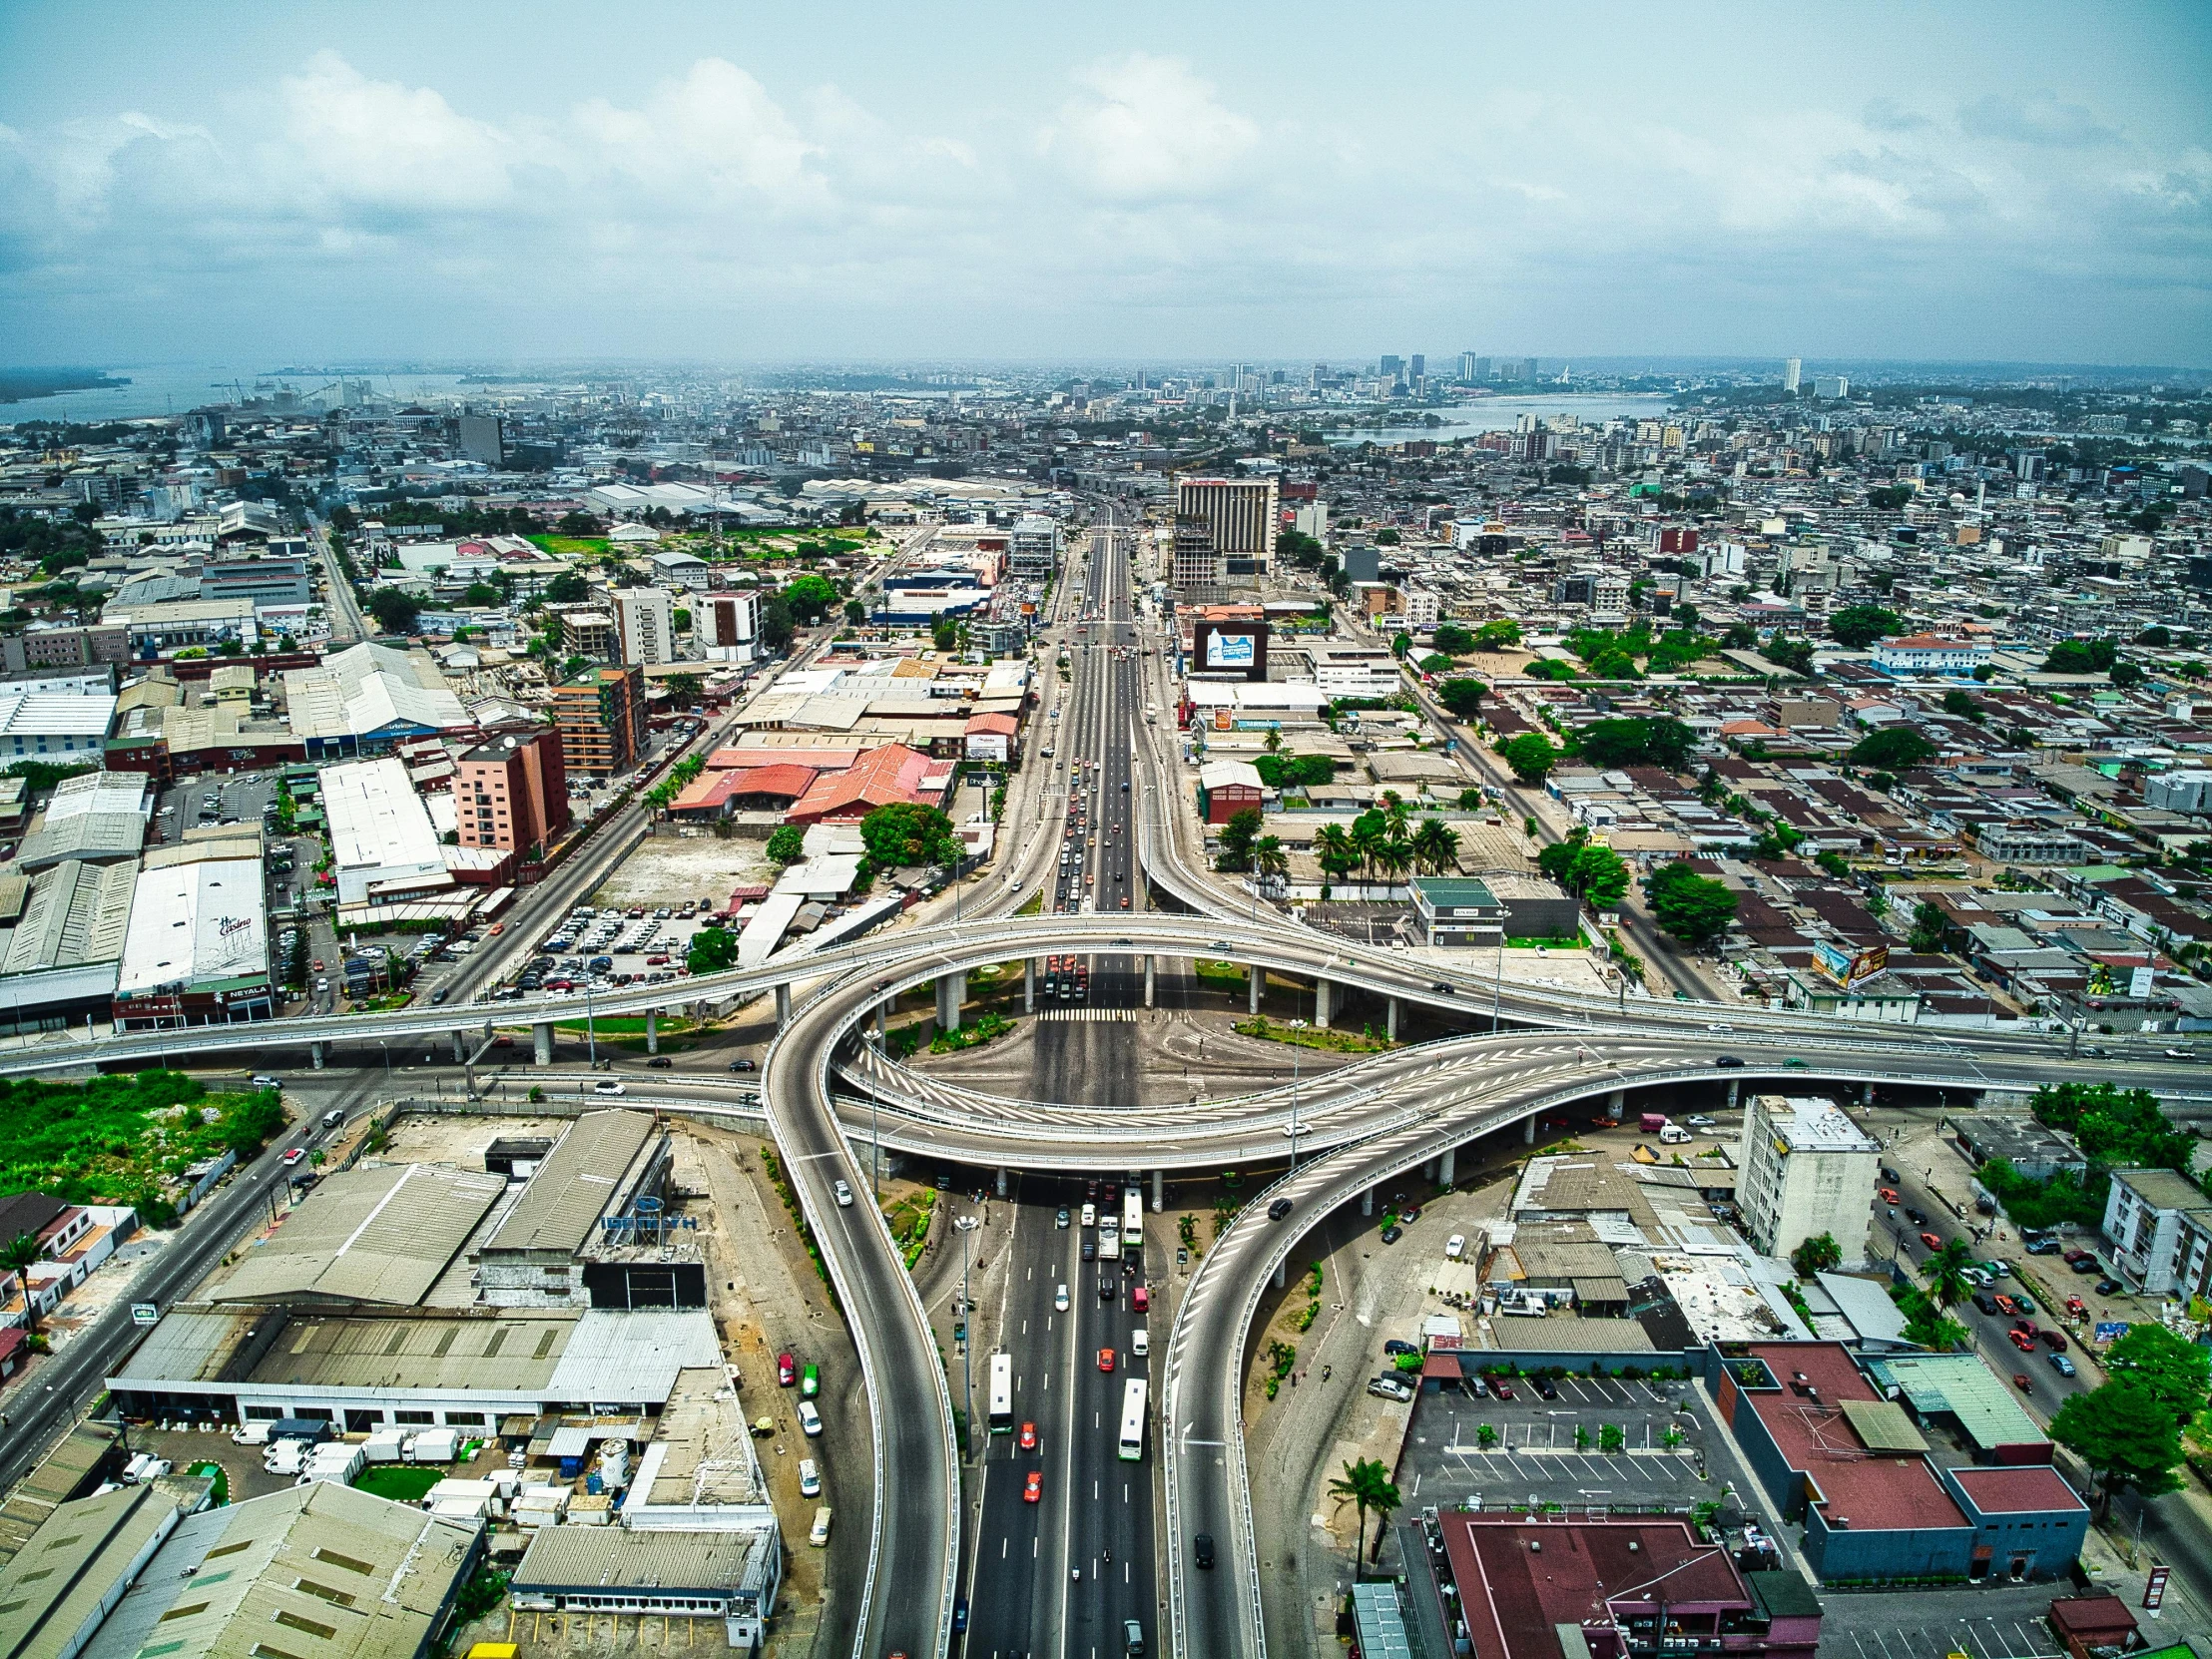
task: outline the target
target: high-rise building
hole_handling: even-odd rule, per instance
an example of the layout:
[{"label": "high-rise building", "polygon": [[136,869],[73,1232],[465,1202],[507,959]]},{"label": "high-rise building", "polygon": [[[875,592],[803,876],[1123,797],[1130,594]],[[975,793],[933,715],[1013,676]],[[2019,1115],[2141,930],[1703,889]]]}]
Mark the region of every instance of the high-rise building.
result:
[{"label": "high-rise building", "polygon": [[647,728],[643,676],[638,666],[590,670],[574,682],[552,688],[552,713],[560,734],[563,766],[567,772],[610,778],[633,770],[644,751]]},{"label": "high-rise building", "polygon": [[1470,382],[1485,378],[1487,373],[1487,360],[1479,357],[1471,352],[1461,352],[1459,356],[1459,364],[1458,375],[1460,380]]},{"label": "high-rise building", "polygon": [[1402,377],[1404,366],[1402,358],[1394,354],[1384,354],[1380,359],[1379,373],[1381,378],[1393,380]]},{"label": "high-rise building", "polygon": [[1047,579],[1057,571],[1061,547],[1061,530],[1057,521],[1044,514],[1024,514],[1016,520],[1008,539],[1008,573],[1016,578]]},{"label": "high-rise building", "polygon": [[672,596],[663,588],[613,589],[619,659],[624,664],[655,665],[675,661]]},{"label": "high-rise building", "polygon": [[698,628],[698,637],[709,660],[749,664],[754,659],[759,625],[759,598],[752,593],[708,593],[701,602],[702,618]]},{"label": "high-rise building", "polygon": [[1814,382],[1814,394],[1817,398],[1830,399],[1840,399],[1848,396],[1850,387],[1849,376],[1818,376]]},{"label": "high-rise building", "polygon": [[1214,550],[1212,527],[1208,519],[1197,514],[1179,514],[1174,522],[1170,564],[1170,585],[1185,596],[1210,597],[1220,583],[1219,563]]},{"label": "high-rise building", "polygon": [[1795,393],[1801,388],[1802,360],[1796,356],[1786,359],[1783,372],[1783,389],[1788,392]]},{"label": "high-rise building", "polygon": [[562,734],[548,726],[525,732],[501,732],[461,755],[453,790],[458,813],[459,843],[466,846],[493,847],[518,852],[547,847],[570,822]]},{"label": "high-rise building", "polygon": [[1803,1241],[1826,1234],[1834,1238],[1846,1268],[1864,1262],[1881,1148],[1830,1099],[1753,1095],[1743,1129],[1738,1201],[1745,1233],[1762,1254],[1785,1260]]},{"label": "high-rise building", "polygon": [[1262,479],[1180,478],[1177,484],[1177,517],[1196,516],[1209,523],[1218,581],[1233,585],[1250,585],[1266,574],[1280,521],[1280,485],[1273,476]]},{"label": "high-rise building", "polygon": [[1425,376],[1425,357],[1423,353],[1412,353],[1409,359],[1407,371],[1408,379],[1417,380]]},{"label": "high-rise building", "polygon": [[505,456],[502,421],[498,416],[463,414],[456,419],[455,446],[463,458],[497,468],[503,464]]}]

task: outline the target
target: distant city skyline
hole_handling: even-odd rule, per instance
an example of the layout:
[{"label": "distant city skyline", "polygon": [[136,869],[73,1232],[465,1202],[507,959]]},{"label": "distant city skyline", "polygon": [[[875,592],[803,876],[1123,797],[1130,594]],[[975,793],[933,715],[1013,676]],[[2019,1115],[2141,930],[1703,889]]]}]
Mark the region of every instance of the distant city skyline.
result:
[{"label": "distant city skyline", "polygon": [[0,357],[13,364],[305,360],[830,362],[1346,359],[1425,352],[1436,374],[1465,350],[1566,360],[1612,356],[1868,361],[2212,367],[2212,15],[2190,5],[2117,5],[2091,30],[2063,6],[1867,7],[1842,15],[1708,12],[1703,27],[1624,5],[1542,17],[1504,9],[1408,5],[1380,20],[1309,6],[1123,7],[1092,17],[973,5],[950,18],[879,6],[821,15],[671,3],[621,18],[571,3],[514,15],[407,4],[251,12],[190,3],[161,7],[12,6],[0,24]]}]

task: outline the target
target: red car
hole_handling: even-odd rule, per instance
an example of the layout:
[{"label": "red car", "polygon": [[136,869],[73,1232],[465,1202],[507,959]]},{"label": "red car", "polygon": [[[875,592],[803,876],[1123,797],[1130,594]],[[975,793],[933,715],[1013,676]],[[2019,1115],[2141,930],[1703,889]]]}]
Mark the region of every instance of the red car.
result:
[{"label": "red car", "polygon": [[1116,1351],[1111,1348],[1102,1348],[1098,1353],[1097,1360],[1098,1368],[1101,1373],[1109,1374],[1113,1373],[1115,1366]]},{"label": "red car", "polygon": [[284,1153],[280,1161],[284,1167],[291,1167],[300,1162],[305,1156],[304,1150],[299,1148],[291,1148]]},{"label": "red car", "polygon": [[1023,1501],[1034,1504],[1041,1501],[1041,1488],[1042,1476],[1040,1470],[1030,1470],[1026,1476],[1023,1494]]},{"label": "red car", "polygon": [[1490,1383],[1491,1391],[1495,1397],[1507,1400],[1513,1399],[1515,1395],[1511,1385],[1502,1380],[1495,1380]]},{"label": "red car", "polygon": [[2024,1353],[2034,1352],[2035,1344],[2034,1339],[2024,1332],[2017,1330],[2007,1331],[2007,1336],[2015,1348]]},{"label": "red car", "polygon": [[778,1354],[777,1363],[780,1385],[791,1386],[796,1382],[798,1374],[796,1362],[792,1354],[785,1352]]},{"label": "red car", "polygon": [[1135,1311],[1141,1313],[1147,1312],[1149,1308],[1149,1294],[1147,1288],[1141,1285],[1133,1288],[1132,1293],[1132,1306]]},{"label": "red car", "polygon": [[2067,1314],[2079,1318],[2086,1318],[2087,1312],[2085,1304],[2081,1298],[2074,1296],[2067,1299],[2065,1306]]},{"label": "red car", "polygon": [[1925,1246],[1932,1251],[1936,1251],[1941,1249],[1941,1240],[1932,1233],[1923,1232],[1920,1237]]},{"label": "red car", "polygon": [[1899,1193],[1895,1187],[1882,1187],[1877,1189],[1880,1197],[1885,1203],[1894,1204],[1899,1201]]},{"label": "red car", "polygon": [[2000,1313],[2009,1316],[2016,1314],[2018,1310],[2017,1305],[2009,1295],[1998,1293],[1993,1295],[1993,1300]]},{"label": "red car", "polygon": [[1036,1426],[1033,1421],[1024,1421],[1019,1428],[1018,1442],[1021,1450],[1030,1451],[1037,1449],[1038,1441]]},{"label": "red car", "polygon": [[2067,1351],[2067,1340],[2063,1333],[2055,1329],[2045,1329],[2038,1334],[2040,1339],[2053,1353],[2062,1353]]}]

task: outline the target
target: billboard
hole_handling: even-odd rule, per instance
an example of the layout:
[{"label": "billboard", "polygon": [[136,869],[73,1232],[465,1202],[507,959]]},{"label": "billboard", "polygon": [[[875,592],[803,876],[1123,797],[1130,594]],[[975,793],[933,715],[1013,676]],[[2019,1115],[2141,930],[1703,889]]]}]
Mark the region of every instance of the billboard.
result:
[{"label": "billboard", "polygon": [[1210,634],[1206,642],[1205,663],[1209,669],[1250,669],[1254,664],[1257,653],[1257,643],[1254,636],[1247,634],[1237,635],[1215,632]]},{"label": "billboard", "polygon": [[1877,945],[1853,951],[1827,940],[1815,940],[1813,947],[1813,965],[1842,988],[1849,989],[1886,970],[1888,958],[1888,945]]}]

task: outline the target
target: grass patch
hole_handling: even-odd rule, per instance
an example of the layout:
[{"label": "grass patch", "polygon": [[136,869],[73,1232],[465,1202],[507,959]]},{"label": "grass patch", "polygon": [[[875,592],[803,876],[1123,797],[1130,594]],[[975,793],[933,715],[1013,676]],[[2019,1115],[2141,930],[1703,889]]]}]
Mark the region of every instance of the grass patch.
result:
[{"label": "grass patch", "polygon": [[547,534],[537,534],[526,538],[542,551],[556,556],[579,557],[604,557],[610,549],[610,539],[605,537],[581,537]]},{"label": "grass patch", "polygon": [[952,1032],[938,1032],[930,1041],[930,1053],[935,1054],[949,1054],[979,1047],[1014,1030],[1014,1021],[996,1013],[985,1011]]},{"label": "grass patch", "polygon": [[372,1464],[364,1467],[352,1483],[356,1488],[377,1496],[404,1503],[418,1503],[448,1471],[442,1466],[411,1464]]},{"label": "grass patch", "polygon": [[1042,914],[1045,895],[1042,886],[1014,911],[1015,916],[1030,916]]},{"label": "grass patch", "polygon": [[1382,1052],[1394,1046],[1387,1041],[1323,1027],[1298,1027],[1275,1024],[1263,1016],[1234,1024],[1233,1029],[1239,1034],[1260,1039],[1331,1052],[1364,1054]]},{"label": "grass patch", "polygon": [[209,1500],[212,1506],[219,1507],[228,1504],[230,1497],[227,1472],[221,1464],[211,1461],[192,1463],[187,1472],[193,1476],[209,1478],[213,1482]]},{"label": "grass patch", "polygon": [[890,1231],[901,1247],[906,1268],[910,1271],[921,1255],[926,1243],[936,1196],[933,1191],[925,1189],[898,1201],[883,1212]]},{"label": "grass patch", "polygon": [[131,1076],[104,1076],[79,1084],[23,1079],[0,1082],[0,1192],[41,1191],[71,1203],[132,1204],[145,1224],[161,1228],[175,1221],[179,1178],[188,1166],[232,1149],[245,1159],[282,1130],[286,1120],[277,1090],[210,1096],[198,1078],[151,1068]]},{"label": "grass patch", "polygon": [[1202,980],[1243,985],[1248,982],[1249,971],[1235,962],[1203,959],[1199,959],[1194,962],[1195,975]]},{"label": "grass patch", "polygon": [[1559,948],[1573,948],[1582,943],[1578,935],[1533,937],[1508,937],[1505,942],[1507,949]]}]

